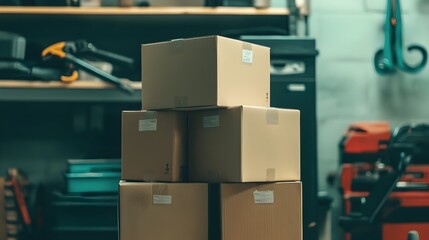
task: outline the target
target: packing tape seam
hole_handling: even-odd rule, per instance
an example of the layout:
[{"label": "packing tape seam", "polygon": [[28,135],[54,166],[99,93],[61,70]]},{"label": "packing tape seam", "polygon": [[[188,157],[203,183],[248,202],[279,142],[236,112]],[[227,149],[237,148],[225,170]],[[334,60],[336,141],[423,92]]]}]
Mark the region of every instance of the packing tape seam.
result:
[{"label": "packing tape seam", "polygon": [[157,112],[155,111],[147,111],[145,112],[144,112],[140,119],[152,119],[157,118]]},{"label": "packing tape seam", "polygon": [[168,195],[168,185],[166,184],[153,184],[152,187],[152,195]]},{"label": "packing tape seam", "polygon": [[279,121],[278,116],[278,110],[276,109],[267,109],[266,116],[266,123],[270,125],[277,125]]},{"label": "packing tape seam", "polygon": [[174,106],[177,107],[187,107],[188,105],[188,100],[187,96],[174,96]]},{"label": "packing tape seam", "polygon": [[242,45],[242,49],[245,50],[252,50],[252,44],[251,43],[243,42]]},{"label": "packing tape seam", "polygon": [[275,173],[275,168],[267,168],[266,171],[266,180],[269,181],[274,181],[275,179],[276,171]]},{"label": "packing tape seam", "polygon": [[155,181],[154,180],[154,175],[152,171],[146,171],[144,172],[143,173],[143,177],[144,181],[149,182]]}]

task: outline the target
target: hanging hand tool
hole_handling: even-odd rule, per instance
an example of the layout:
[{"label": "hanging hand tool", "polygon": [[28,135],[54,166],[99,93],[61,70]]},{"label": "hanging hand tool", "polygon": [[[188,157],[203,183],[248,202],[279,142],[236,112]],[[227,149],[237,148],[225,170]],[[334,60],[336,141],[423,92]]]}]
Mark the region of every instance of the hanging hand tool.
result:
[{"label": "hanging hand tool", "polygon": [[417,73],[423,69],[427,62],[427,52],[425,48],[419,45],[414,44],[409,46],[406,50],[411,51],[417,51],[421,53],[422,59],[420,63],[414,66],[411,66],[405,62],[403,54],[402,23],[400,3],[400,0],[387,0],[386,15],[386,20],[384,29],[385,37],[384,48],[377,51],[374,58],[375,71],[380,74],[390,74],[395,72],[397,68],[405,72],[412,73]]},{"label": "hanging hand tool", "polygon": [[83,40],[76,41],[71,41],[59,42],[52,45],[43,50],[42,57],[46,60],[53,57],[66,60],[66,63],[68,71],[66,74],[61,76],[61,80],[68,83],[76,81],[78,78],[77,68],[81,69],[103,80],[112,84],[129,93],[133,93],[133,89],[128,80],[122,80],[112,75],[97,68],[80,58],[80,55],[89,53],[98,58],[104,58],[117,63],[121,63],[125,65],[132,65],[133,61],[132,59],[112,53],[100,50],[94,47],[94,45]]}]

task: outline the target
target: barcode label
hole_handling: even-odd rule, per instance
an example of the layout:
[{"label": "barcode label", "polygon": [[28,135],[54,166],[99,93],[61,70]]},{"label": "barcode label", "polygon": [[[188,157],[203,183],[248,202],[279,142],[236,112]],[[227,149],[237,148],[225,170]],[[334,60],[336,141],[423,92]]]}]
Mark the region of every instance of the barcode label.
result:
[{"label": "barcode label", "polygon": [[203,119],[203,128],[208,128],[219,127],[219,115],[213,115],[211,116],[204,116]]},{"label": "barcode label", "polygon": [[269,190],[267,191],[253,191],[254,199],[255,204],[273,204],[274,202],[274,192]]},{"label": "barcode label", "polygon": [[148,119],[143,119],[139,120],[139,131],[156,131],[157,129],[157,119],[155,118],[152,118]]},{"label": "barcode label", "polygon": [[252,50],[244,49],[242,51],[242,62],[245,63],[252,63],[253,61],[253,52]]},{"label": "barcode label", "polygon": [[172,204],[172,196],[170,195],[153,195],[153,204]]}]

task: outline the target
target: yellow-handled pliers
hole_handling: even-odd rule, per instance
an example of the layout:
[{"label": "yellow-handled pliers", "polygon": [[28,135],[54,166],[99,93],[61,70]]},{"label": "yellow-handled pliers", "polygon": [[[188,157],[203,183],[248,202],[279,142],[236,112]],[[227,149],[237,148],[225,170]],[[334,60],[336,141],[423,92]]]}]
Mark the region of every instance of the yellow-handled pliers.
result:
[{"label": "yellow-handled pliers", "polygon": [[[79,58],[74,55],[76,53],[82,52],[90,50],[95,51],[93,45],[83,40],[77,41],[65,41],[56,43],[48,47],[42,51],[42,56],[45,60],[47,58],[54,57],[66,60],[70,63],[69,74],[61,76],[61,81],[69,83],[77,80],[79,75],[78,76],[77,67],[103,80],[112,84],[125,91],[129,93],[133,93],[133,89],[130,83],[126,80],[122,80],[110,74],[99,69]],[[112,58],[112,56],[122,58],[119,60],[125,59],[132,62],[132,60],[115,54],[109,53],[107,57]]]},{"label": "yellow-handled pliers", "polygon": [[[42,57],[46,59],[47,58],[53,56],[63,59],[66,59],[66,53],[64,50],[64,48],[66,44],[66,42],[62,41],[64,42],[59,42],[49,46],[42,51]],[[60,76],[60,80],[64,82],[69,83],[76,81],[79,77],[78,72],[76,69],[70,69],[70,74],[68,75],[62,75]]]}]

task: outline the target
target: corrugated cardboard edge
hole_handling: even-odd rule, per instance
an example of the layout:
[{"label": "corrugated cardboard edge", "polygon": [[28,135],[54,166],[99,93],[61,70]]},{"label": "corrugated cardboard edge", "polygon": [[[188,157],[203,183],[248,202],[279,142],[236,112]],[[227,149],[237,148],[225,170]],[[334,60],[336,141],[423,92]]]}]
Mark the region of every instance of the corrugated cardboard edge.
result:
[{"label": "corrugated cardboard edge", "polygon": [[295,182],[299,184],[299,190],[301,195],[300,200],[301,198],[301,209],[300,207],[301,214],[300,212],[301,216],[301,223],[302,221],[300,232],[301,236],[300,239],[303,239],[303,230],[304,222],[303,217],[304,219],[303,212],[303,207],[304,209],[303,200],[303,188],[302,190],[303,186],[302,181],[297,181]]},{"label": "corrugated cardboard edge", "polygon": [[121,213],[120,211],[121,207],[120,203],[121,197],[120,199],[121,193],[121,185],[124,185],[125,183],[125,181],[121,180],[118,185],[117,208],[117,218],[118,236],[118,240],[121,240],[121,224],[120,219]]},{"label": "corrugated cardboard edge", "polygon": [[187,112],[191,112],[207,110],[223,109],[228,108],[227,106],[209,105],[204,105],[204,106],[186,107],[181,107],[165,108],[153,109],[150,111],[172,111]]},{"label": "corrugated cardboard edge", "polygon": [[217,92],[216,93],[216,97],[217,101],[216,101],[218,106],[220,105],[219,98],[220,98],[219,93],[219,89],[220,87],[219,82],[220,84],[219,77],[219,57],[218,59],[219,53],[219,44],[220,36],[216,35],[215,41],[216,51],[215,58],[216,56],[216,77],[215,75],[216,83],[216,88]]},{"label": "corrugated cardboard edge", "polygon": [[[243,153],[243,142],[241,141],[244,137],[243,134],[243,117],[244,111],[246,107],[246,106],[243,105],[239,107],[241,112],[240,113],[241,116],[240,121],[241,121],[240,124],[240,169],[243,169],[243,163],[242,159]],[[240,182],[243,182],[244,180],[243,174],[241,171],[240,176]]]},{"label": "corrugated cardboard edge", "polygon": [[144,63],[143,54],[144,56],[143,51],[144,46],[145,45],[141,44],[140,51],[140,63],[141,61],[140,70],[140,77],[141,75],[140,84],[141,88],[140,93],[141,94],[140,99],[141,99],[140,104],[140,108],[143,109],[144,109],[143,98],[144,91],[143,88],[143,81],[144,83],[143,74],[143,65]]},{"label": "corrugated cardboard edge", "polygon": [[171,40],[169,45],[170,54],[182,54],[184,51],[184,39],[180,38],[181,39],[175,39]]},{"label": "corrugated cardboard edge", "polygon": [[[266,105],[267,103],[266,107],[271,107],[271,76],[270,78],[270,80],[268,82],[268,88],[266,94]],[[271,56],[271,48],[268,48],[268,55]],[[269,75],[270,77],[271,75],[270,72],[270,66],[268,69]]]},{"label": "corrugated cardboard edge", "polygon": [[6,226],[5,209],[5,196],[4,192],[5,180],[4,178],[0,178],[0,240],[6,240]]},{"label": "corrugated cardboard edge", "polygon": [[[121,114],[121,176],[125,175],[123,173],[123,166],[122,159],[124,159],[123,152],[124,154],[124,143],[123,145],[124,139],[123,133],[124,131],[124,118],[125,112],[128,112],[126,111],[122,111]],[[119,184],[118,187],[119,189]]]},{"label": "corrugated cardboard edge", "polygon": [[[172,144],[172,146],[177,149],[172,150],[178,154],[174,154],[174,158],[180,158],[178,159],[173,159],[171,167],[173,168],[177,167],[173,164],[178,164],[179,169],[178,175],[171,174],[173,179],[178,179],[178,182],[184,181],[188,181],[188,145],[187,141],[188,137],[188,115],[186,112],[182,112],[175,117],[179,118],[174,122],[181,126],[175,126],[176,129],[179,129],[179,131],[175,132],[173,141],[176,139],[181,139],[182,146],[179,145],[174,142]],[[184,143],[185,147],[183,147]]]},{"label": "corrugated cardboard edge", "polygon": [[227,40],[234,41],[246,44],[250,44],[252,47],[255,46],[262,47],[260,48],[270,49],[270,47],[265,46],[261,45],[248,42],[239,40],[226,37],[218,35],[214,35],[219,39],[222,39]]},{"label": "corrugated cardboard edge", "polygon": [[[143,119],[147,119],[154,118],[158,119],[158,114],[156,111],[148,110],[143,110],[142,112],[138,112],[142,114],[142,115],[138,117],[138,121],[142,120]],[[152,175],[154,175],[152,169],[147,170],[143,171],[143,180],[149,182],[154,181],[155,177]]]},{"label": "corrugated cardboard edge", "polygon": [[[221,36],[215,35],[209,35],[207,36],[198,37],[188,38],[179,38],[173,39],[166,41],[159,42],[147,43],[141,44],[141,47],[154,45],[165,44],[172,43],[170,42],[177,41],[183,41],[194,40],[203,39],[216,38]],[[225,38],[224,36],[223,38]]]}]

